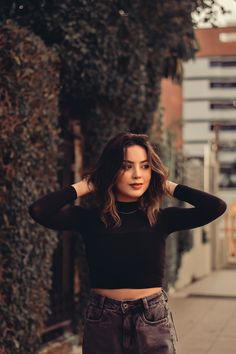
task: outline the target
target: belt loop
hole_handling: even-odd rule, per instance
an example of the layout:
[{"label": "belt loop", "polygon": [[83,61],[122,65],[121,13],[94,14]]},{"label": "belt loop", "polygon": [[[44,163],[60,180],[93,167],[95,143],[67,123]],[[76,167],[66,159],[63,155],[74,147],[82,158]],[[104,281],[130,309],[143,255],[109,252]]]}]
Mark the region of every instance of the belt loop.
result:
[{"label": "belt loop", "polygon": [[148,310],[149,308],[148,302],[146,297],[142,298],[142,300],[145,310]]},{"label": "belt loop", "polygon": [[168,295],[164,289],[162,287],[163,296],[164,294],[165,301],[168,301]]},{"label": "belt loop", "polygon": [[103,309],[105,300],[105,296],[101,295],[99,297],[99,305],[98,303],[99,308]]}]

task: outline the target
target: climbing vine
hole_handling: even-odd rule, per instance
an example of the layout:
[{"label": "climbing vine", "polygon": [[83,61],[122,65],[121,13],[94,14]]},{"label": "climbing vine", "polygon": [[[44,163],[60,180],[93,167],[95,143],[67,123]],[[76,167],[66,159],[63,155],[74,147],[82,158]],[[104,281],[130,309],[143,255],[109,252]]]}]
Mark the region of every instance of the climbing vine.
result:
[{"label": "climbing vine", "polygon": [[36,225],[28,214],[28,205],[41,196],[58,188],[57,173],[60,167],[60,140],[58,136],[60,130],[57,123],[58,108],[59,74],[57,57],[53,51],[46,48],[43,41],[27,30],[19,27],[10,20],[0,30],[0,130],[1,134],[0,145],[0,212],[1,218],[0,251],[1,288],[0,295],[0,352],[4,354],[23,354],[30,353],[35,354],[41,341],[41,333],[44,325],[44,321],[50,312],[50,308],[48,291],[51,286],[51,267],[52,255],[57,243],[57,237],[55,232]]}]

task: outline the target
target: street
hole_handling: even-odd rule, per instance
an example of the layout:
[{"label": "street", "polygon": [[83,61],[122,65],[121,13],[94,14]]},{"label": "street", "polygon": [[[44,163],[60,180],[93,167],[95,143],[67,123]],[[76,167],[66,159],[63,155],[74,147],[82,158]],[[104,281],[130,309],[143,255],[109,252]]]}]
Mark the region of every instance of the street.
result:
[{"label": "street", "polygon": [[177,350],[177,354],[236,354],[236,269],[229,269],[215,272],[201,280],[180,290],[169,296],[169,304],[172,311],[179,340],[176,345]]}]

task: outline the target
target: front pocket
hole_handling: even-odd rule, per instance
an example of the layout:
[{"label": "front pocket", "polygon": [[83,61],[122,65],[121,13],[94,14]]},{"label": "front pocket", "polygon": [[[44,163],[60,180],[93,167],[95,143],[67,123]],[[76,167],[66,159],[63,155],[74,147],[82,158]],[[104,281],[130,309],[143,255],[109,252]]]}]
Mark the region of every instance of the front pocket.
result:
[{"label": "front pocket", "polygon": [[171,320],[172,326],[174,330],[175,340],[178,341],[178,338],[176,329],[175,324],[173,318],[172,312],[170,311]]},{"label": "front pocket", "polygon": [[97,322],[101,320],[103,315],[103,308],[101,308],[93,304],[88,304],[86,311],[85,318],[86,320],[91,321]]},{"label": "front pocket", "polygon": [[147,309],[143,309],[141,315],[142,320],[146,323],[149,324],[158,324],[164,322],[168,322],[168,310],[165,301],[160,301],[153,305],[151,306]]}]

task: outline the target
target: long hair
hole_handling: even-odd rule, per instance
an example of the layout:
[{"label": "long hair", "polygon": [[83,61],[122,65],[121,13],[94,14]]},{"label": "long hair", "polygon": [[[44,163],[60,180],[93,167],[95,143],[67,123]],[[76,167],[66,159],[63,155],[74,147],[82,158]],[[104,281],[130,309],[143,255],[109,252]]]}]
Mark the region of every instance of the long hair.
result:
[{"label": "long hair", "polygon": [[153,226],[156,222],[158,212],[164,196],[169,194],[168,192],[166,184],[169,174],[168,168],[163,163],[155,151],[153,145],[149,142],[147,134],[135,134],[128,132],[121,132],[108,141],[101,154],[95,166],[88,171],[83,173],[82,178],[86,179],[88,183],[92,183],[94,187],[94,191],[100,206],[100,216],[107,228],[112,217],[112,221],[115,227],[120,226],[121,222],[116,206],[115,201],[114,187],[117,179],[122,169],[123,162],[125,155],[125,149],[130,146],[137,145],[142,146],[146,150],[151,170],[151,179],[148,188],[139,199],[139,208],[145,212],[148,218],[150,225]]}]

